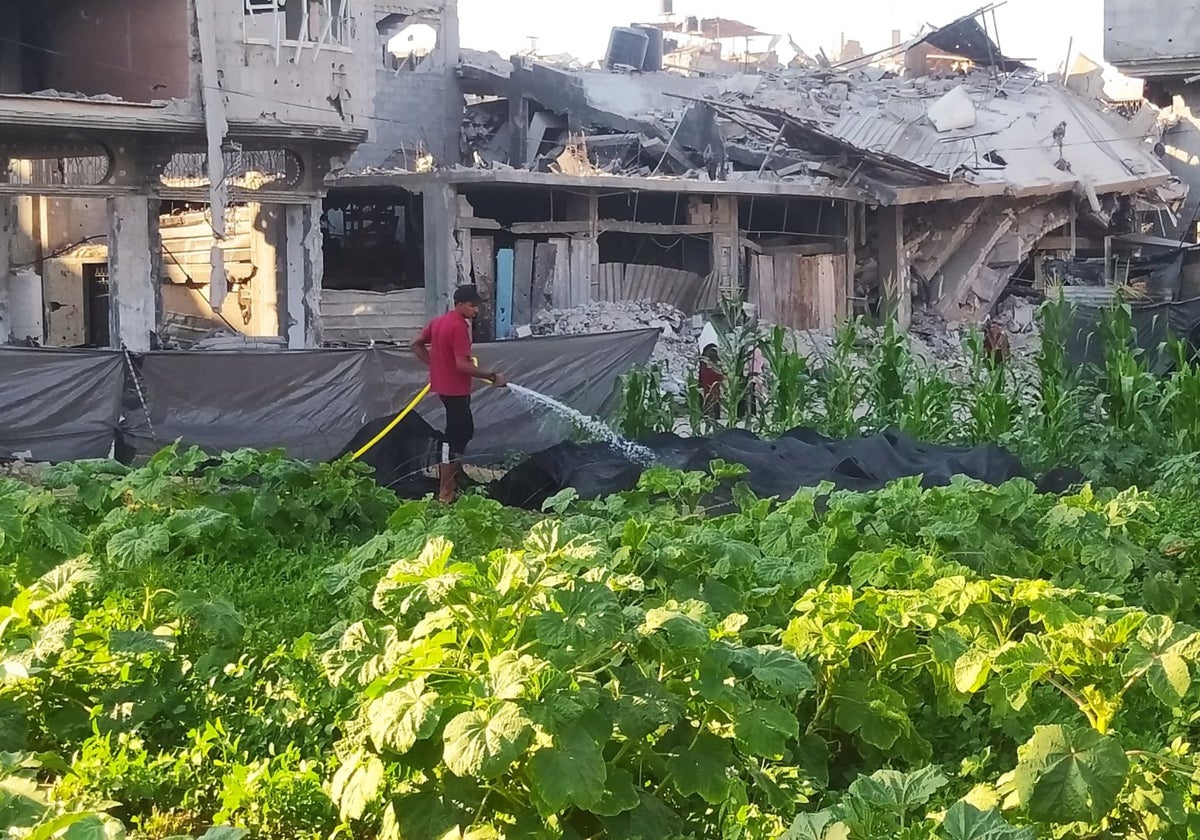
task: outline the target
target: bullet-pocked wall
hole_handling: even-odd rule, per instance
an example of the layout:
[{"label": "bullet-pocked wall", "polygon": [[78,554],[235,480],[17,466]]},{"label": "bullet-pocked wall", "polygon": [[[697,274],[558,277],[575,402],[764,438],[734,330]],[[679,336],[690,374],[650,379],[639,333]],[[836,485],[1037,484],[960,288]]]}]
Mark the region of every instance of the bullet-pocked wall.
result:
[{"label": "bullet-pocked wall", "polygon": [[460,138],[465,102],[456,72],[459,59],[457,0],[420,1],[407,3],[376,2],[373,64],[376,81],[373,140],[359,147],[349,167],[351,171],[374,167],[414,170],[423,165],[453,166],[461,162]]},{"label": "bullet-pocked wall", "polygon": [[374,37],[372,0],[309,0],[305,2],[274,0],[190,0],[198,6],[210,5],[217,32],[217,48],[229,123],[269,123],[369,131],[372,124],[375,77],[372,61]]}]

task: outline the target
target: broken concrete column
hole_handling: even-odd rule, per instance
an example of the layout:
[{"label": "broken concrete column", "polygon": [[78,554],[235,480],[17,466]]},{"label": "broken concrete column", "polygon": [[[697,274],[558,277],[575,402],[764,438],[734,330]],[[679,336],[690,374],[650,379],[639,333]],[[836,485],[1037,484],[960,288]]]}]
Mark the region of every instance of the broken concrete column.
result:
[{"label": "broken concrete column", "polygon": [[108,250],[110,296],[110,341],[113,347],[124,347],[133,352],[144,352],[151,349],[152,336],[156,333],[161,303],[161,244],[159,234],[159,201],[143,195],[128,195],[109,198],[107,204],[109,229]]},{"label": "broken concrete column", "polygon": [[0,197],[0,345],[8,343],[11,337],[11,311],[9,302],[12,257],[12,229],[15,216],[12,200],[6,197]]},{"label": "broken concrete column", "polygon": [[458,197],[454,186],[443,184],[432,184],[422,191],[424,231],[424,264],[427,314],[433,316],[449,311],[459,275],[455,235],[457,224]]},{"label": "broken concrete column", "polygon": [[323,240],[320,225],[323,202],[316,200],[306,204],[288,205],[285,211],[286,243],[286,280],[285,305],[288,347],[292,349],[318,348],[322,342],[322,326],[320,314],[320,305],[324,266],[323,259]]},{"label": "broken concrete column", "polygon": [[904,206],[881,207],[875,215],[879,226],[878,247],[878,262],[883,294],[883,307],[886,314],[895,320],[902,329],[907,329],[911,323],[912,305],[910,270],[904,235]]},{"label": "broken concrete column", "polygon": [[711,236],[712,252],[712,267],[717,279],[717,287],[724,297],[741,298],[743,290],[740,268],[739,216],[738,199],[737,195],[716,195],[713,199],[712,221],[720,227],[720,231]]}]

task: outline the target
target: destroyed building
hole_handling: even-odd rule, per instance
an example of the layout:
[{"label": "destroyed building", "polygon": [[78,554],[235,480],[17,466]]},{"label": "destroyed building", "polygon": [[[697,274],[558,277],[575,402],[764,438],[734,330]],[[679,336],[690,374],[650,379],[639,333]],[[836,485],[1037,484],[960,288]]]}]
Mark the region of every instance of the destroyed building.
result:
[{"label": "destroyed building", "polygon": [[186,346],[212,328],[272,338],[295,348],[319,345],[322,271],[321,201],[325,176],[369,137],[375,77],[374,4],[360,0],[74,0],[4,0],[0,39],[0,143],[3,147],[0,211],[0,340],[55,346],[108,346],[142,350],[157,346]]},{"label": "destroyed building", "polygon": [[612,42],[625,52],[598,70],[460,49],[454,73],[464,108],[458,154],[426,143],[426,155],[401,154],[338,176],[328,199],[361,215],[345,225],[339,247],[364,253],[383,240],[404,268],[373,286],[362,284],[358,318],[346,324],[345,341],[402,341],[421,319],[446,309],[454,285],[475,281],[488,303],[477,327],[483,336],[508,337],[546,306],[561,308],[602,300],[648,299],[692,312],[708,308],[723,291],[755,302],[764,320],[796,328],[825,328],[858,311],[889,312],[907,325],[914,306],[928,306],[952,321],[982,320],[992,312],[1015,276],[1031,287],[1064,280],[1057,268],[1087,247],[1111,248],[1115,238],[1159,233],[1184,192],[1158,157],[1145,115],[1128,113],[1092,95],[1086,80],[1049,79],[1002,52],[988,9],[883,51],[839,64],[796,54],[722,71],[718,63],[673,72],[656,68],[680,51],[680,31],[711,42],[722,32],[759,37],[753,26],[737,31],[729,21],[644,25],[621,30],[630,36],[657,27],[664,42],[648,36],[643,52]]},{"label": "destroyed building", "polygon": [[1124,74],[1144,81],[1145,98],[1160,108],[1158,124],[1149,127],[1158,132],[1161,144],[1158,149],[1167,168],[1191,189],[1182,211],[1167,229],[1171,237],[1189,242],[1198,242],[1197,221],[1200,217],[1200,95],[1193,86],[1200,78],[1200,53],[1196,46],[1200,37],[1200,4],[1178,0],[1105,0],[1105,59]]}]

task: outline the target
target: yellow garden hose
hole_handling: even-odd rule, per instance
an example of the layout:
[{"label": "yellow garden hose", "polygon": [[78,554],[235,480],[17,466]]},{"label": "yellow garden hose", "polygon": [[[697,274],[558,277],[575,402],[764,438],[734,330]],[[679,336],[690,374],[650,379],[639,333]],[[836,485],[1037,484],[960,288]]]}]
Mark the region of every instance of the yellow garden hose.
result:
[{"label": "yellow garden hose", "polygon": [[[352,455],[350,460],[357,460],[375,446],[403,420],[408,414],[412,412],[430,391],[430,385],[427,384],[417,395],[390,423],[371,440]],[[473,364],[478,365],[477,357],[471,357]]]},{"label": "yellow garden hose", "polygon": [[380,432],[371,440],[351,456],[351,460],[357,460],[371,449],[401,422],[407,415],[413,411],[416,407],[430,391],[430,386],[427,384],[409,404]]}]

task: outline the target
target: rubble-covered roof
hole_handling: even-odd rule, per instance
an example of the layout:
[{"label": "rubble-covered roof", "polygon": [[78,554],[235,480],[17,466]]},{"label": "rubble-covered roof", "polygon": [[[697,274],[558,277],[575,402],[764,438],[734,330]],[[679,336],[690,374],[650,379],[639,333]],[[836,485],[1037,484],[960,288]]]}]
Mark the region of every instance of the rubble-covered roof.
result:
[{"label": "rubble-covered roof", "polygon": [[922,36],[919,41],[962,55],[977,66],[973,72],[910,78],[877,67],[757,68],[758,72],[702,77],[666,72],[626,73],[563,67],[521,56],[506,62],[497,55],[464,51],[460,74],[473,92],[503,100],[517,91],[547,114],[528,143],[529,159],[513,160],[512,126],[494,101],[469,106],[463,140],[478,169],[507,165],[517,170],[566,175],[555,165],[569,145],[587,145],[594,175],[772,183],[808,196],[822,185],[842,193],[858,190],[864,201],[888,204],[990,196],[1039,197],[1075,191],[1092,199],[1105,193],[1150,191],[1170,181],[1170,174],[1141,135],[1146,121],[1128,119],[1006,57],[972,16]]}]

